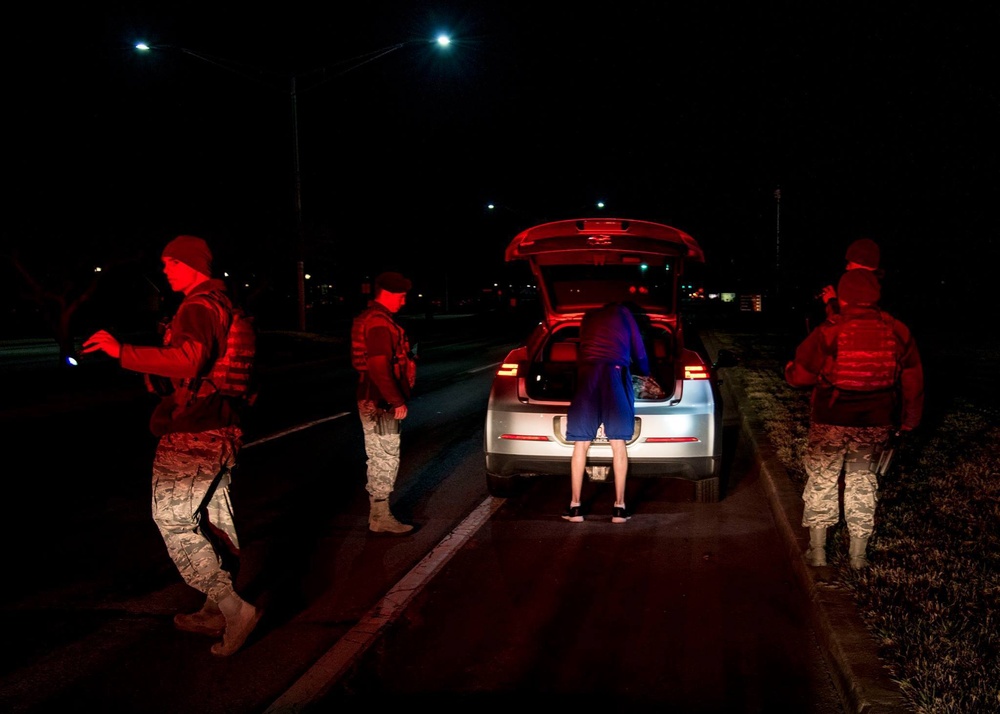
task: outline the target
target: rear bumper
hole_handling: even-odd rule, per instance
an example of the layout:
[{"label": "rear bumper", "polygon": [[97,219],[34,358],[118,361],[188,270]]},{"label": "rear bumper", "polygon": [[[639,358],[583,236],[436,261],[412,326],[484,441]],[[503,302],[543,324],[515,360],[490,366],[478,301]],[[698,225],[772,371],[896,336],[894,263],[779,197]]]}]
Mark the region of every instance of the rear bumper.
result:
[{"label": "rear bumper", "polygon": [[[699,457],[673,460],[648,460],[629,458],[628,475],[639,477],[680,477],[692,480],[718,477],[721,463],[719,457]],[[570,476],[570,460],[566,458],[551,458],[535,456],[530,457],[510,454],[490,454],[485,455],[487,474],[504,477],[554,475]],[[612,458],[588,457],[587,466],[612,466]]]}]

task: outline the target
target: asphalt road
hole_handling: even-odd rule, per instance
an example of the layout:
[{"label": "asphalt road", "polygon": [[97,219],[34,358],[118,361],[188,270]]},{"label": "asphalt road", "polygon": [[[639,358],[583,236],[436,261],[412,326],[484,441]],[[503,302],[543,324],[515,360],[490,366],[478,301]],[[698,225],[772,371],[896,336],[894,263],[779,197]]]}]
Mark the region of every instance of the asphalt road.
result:
[{"label": "asphalt road", "polygon": [[[584,524],[569,524],[559,519],[569,485],[564,478],[539,479],[505,502],[416,596],[385,634],[310,712],[356,710],[374,698],[386,705],[419,703],[440,710],[506,711],[530,698],[533,705],[612,711],[755,712],[787,711],[835,714],[844,710],[775,525],[749,445],[744,442],[738,454],[729,454],[727,494],[718,504],[695,503],[693,484],[680,480],[630,479],[626,499],[635,513],[626,525],[611,524],[612,485],[588,483],[583,494],[589,513]],[[729,436],[738,437],[738,423],[731,424]]]}]

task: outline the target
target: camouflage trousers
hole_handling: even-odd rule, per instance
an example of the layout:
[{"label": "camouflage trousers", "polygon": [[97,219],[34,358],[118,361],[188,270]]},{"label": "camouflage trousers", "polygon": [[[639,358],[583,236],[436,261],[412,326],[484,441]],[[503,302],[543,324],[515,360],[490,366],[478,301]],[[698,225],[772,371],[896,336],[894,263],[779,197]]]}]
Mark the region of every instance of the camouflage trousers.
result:
[{"label": "camouflage trousers", "polygon": [[185,582],[217,602],[228,596],[233,590],[232,576],[223,566],[224,558],[237,557],[239,547],[229,490],[231,474],[242,444],[242,432],[237,426],[197,433],[171,433],[160,438],[155,453],[152,472],[152,514],[171,558]]},{"label": "camouflage trousers", "polygon": [[812,424],[809,429],[807,446],[803,463],[807,478],[803,494],[804,508],[802,525],[806,527],[831,527],[837,524],[840,515],[839,494],[840,474],[844,473],[844,518],[851,537],[866,538],[872,536],[878,487],[877,478],[871,467],[873,457],[889,439],[891,427],[858,427]]},{"label": "camouflage trousers", "polygon": [[367,456],[367,476],[366,491],[374,498],[379,500],[388,498],[393,490],[400,464],[400,434],[378,434],[376,422],[377,406],[375,401],[363,400],[358,402],[358,410],[364,436],[364,443]]}]

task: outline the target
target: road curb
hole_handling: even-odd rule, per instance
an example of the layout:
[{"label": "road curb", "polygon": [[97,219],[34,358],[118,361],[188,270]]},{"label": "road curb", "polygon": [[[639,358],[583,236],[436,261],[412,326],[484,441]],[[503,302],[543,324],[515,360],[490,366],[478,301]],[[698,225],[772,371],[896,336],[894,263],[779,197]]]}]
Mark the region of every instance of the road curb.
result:
[{"label": "road curb", "polygon": [[[800,492],[777,457],[759,418],[749,409],[743,382],[737,368],[729,368],[721,378],[721,389],[725,400],[738,406],[742,431],[753,446],[765,491],[780,534],[785,543],[796,578],[812,604],[810,615],[833,673],[836,686],[847,711],[859,714],[897,714],[908,711],[899,687],[890,677],[884,664],[878,656],[877,642],[862,620],[850,591],[832,579],[833,568],[814,568],[807,565],[802,555],[808,546],[808,532],[801,525],[803,506]],[[711,331],[702,331],[702,340],[712,359],[717,359],[719,343]]]}]

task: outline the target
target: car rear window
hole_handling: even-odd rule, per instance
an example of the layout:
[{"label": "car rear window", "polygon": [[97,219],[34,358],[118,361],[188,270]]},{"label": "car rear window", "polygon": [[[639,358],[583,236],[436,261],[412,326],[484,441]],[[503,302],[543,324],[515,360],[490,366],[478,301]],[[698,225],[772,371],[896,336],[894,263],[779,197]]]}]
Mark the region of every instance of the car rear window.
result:
[{"label": "car rear window", "polygon": [[631,303],[651,312],[670,314],[675,313],[676,277],[673,262],[658,266],[632,265],[559,265],[545,266],[543,270],[547,291],[554,310],[558,313],[569,313],[582,311],[611,302]]}]

